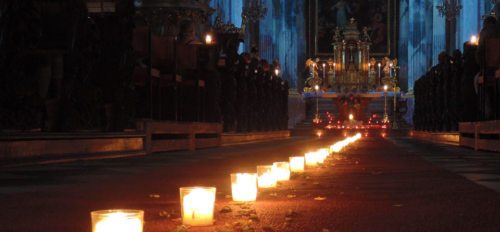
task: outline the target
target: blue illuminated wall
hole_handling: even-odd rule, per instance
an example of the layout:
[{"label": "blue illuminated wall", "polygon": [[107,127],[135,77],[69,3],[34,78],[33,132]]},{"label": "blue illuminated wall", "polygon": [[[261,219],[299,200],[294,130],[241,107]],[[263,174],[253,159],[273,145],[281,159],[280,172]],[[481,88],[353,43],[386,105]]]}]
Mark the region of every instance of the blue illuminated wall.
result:
[{"label": "blue illuminated wall", "polygon": [[[263,4],[268,10],[266,15],[259,23],[259,51],[262,58],[271,62],[276,59],[280,61],[282,70],[282,77],[288,81],[291,88],[296,88],[301,70],[300,69],[305,61],[305,54],[306,48],[305,39],[304,0],[263,0]],[[234,24],[239,28],[241,25],[241,16],[242,8],[247,1],[245,0],[212,0],[209,5],[215,9],[220,9],[223,22],[229,22]],[[249,43],[251,37],[247,35],[245,40],[247,44],[243,48],[248,51],[251,45]],[[215,20],[215,13],[212,19]]]},{"label": "blue illuminated wall", "polygon": [[[445,20],[439,13],[436,7],[442,4],[442,0],[400,0],[400,7],[399,57],[401,69],[400,71],[401,80],[407,80],[408,90],[413,90],[414,82],[421,77],[431,67],[437,63],[438,54],[446,49]],[[463,50],[462,44],[470,39],[471,35],[478,35],[482,24],[482,17],[489,12],[492,7],[491,0],[460,0],[463,7],[457,20],[457,32],[456,37],[457,45],[457,49]]]},{"label": "blue illuminated wall", "polygon": [[[423,75],[431,67],[437,63],[438,54],[445,50],[445,20],[438,12],[436,6],[441,4],[443,0],[400,0],[399,21],[400,25],[398,51],[398,58],[400,62],[400,80],[405,83],[400,83],[403,89],[412,90],[415,81]],[[283,78],[289,81],[292,88],[296,88],[300,77],[301,69],[305,60],[306,43],[305,36],[305,0],[263,0],[263,3],[268,10],[267,15],[259,22],[259,48],[262,58],[270,61],[277,59],[281,62]],[[492,7],[491,0],[460,0],[463,8],[457,20],[457,48],[462,50],[462,44],[469,39],[471,35],[478,34],[481,27],[482,16],[488,13]],[[241,23],[241,15],[242,7],[248,0],[211,0],[211,7],[221,9],[223,21],[232,23],[239,27]]]},{"label": "blue illuminated wall", "polygon": [[[221,20],[225,23],[229,22],[230,23],[234,24],[235,26],[240,27],[241,25],[242,20],[241,16],[243,4],[243,0],[211,0],[210,2],[210,6],[215,9],[219,9],[221,13]],[[212,16],[212,23],[215,18],[217,14],[217,12],[215,12]]]},{"label": "blue illuminated wall", "polygon": [[262,58],[271,61],[275,59],[279,60],[281,64],[283,77],[290,83],[291,88],[297,88],[297,82],[300,78],[301,68],[305,61],[305,57],[306,47],[305,38],[304,1],[276,0],[264,0],[265,5],[269,10],[267,15],[260,21],[259,30],[259,47]]}]

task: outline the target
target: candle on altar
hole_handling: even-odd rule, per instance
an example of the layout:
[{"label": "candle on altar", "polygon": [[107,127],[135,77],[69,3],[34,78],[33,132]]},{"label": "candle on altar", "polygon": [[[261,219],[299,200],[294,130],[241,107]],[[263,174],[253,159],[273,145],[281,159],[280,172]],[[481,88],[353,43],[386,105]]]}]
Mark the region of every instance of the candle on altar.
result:
[{"label": "candle on altar", "polygon": [[233,201],[244,202],[255,201],[257,196],[257,173],[232,173],[231,175],[232,197]]},{"label": "candle on altar", "polygon": [[208,33],[205,37],[205,42],[207,45],[212,44],[212,36],[209,34]]},{"label": "candle on altar", "polygon": [[391,79],[393,76],[393,63],[390,63],[390,69],[389,70]]},{"label": "candle on altar", "polygon": [[279,75],[279,69],[275,69],[275,74],[277,78]]},{"label": "candle on altar", "polygon": [[293,157],[289,157],[290,169],[292,173],[300,173],[304,172],[304,165],[305,159],[304,161],[304,156],[295,156]]},{"label": "candle on altar", "polygon": [[271,165],[260,165],[262,166],[257,166],[257,171],[258,187],[261,188],[272,188],[276,187],[277,182],[273,174],[272,169],[273,166]]},{"label": "candle on altar", "polygon": [[333,63],[333,76],[335,80],[336,72],[336,63]]},{"label": "candle on altar", "polygon": [[273,164],[272,171],[276,181],[286,181],[290,179],[290,167],[288,162],[274,162]]},{"label": "candle on altar", "polygon": [[324,63],[322,64],[323,70],[323,79],[327,78],[326,77],[325,73],[326,69],[325,66],[327,65]]},{"label": "candle on altar", "polygon": [[378,63],[378,74],[379,86],[381,83],[381,63]]},{"label": "candle on altar", "polygon": [[183,225],[196,226],[208,226],[213,224],[213,214],[214,210],[216,187],[181,187],[180,190],[182,220]]},{"label": "candle on altar", "polygon": [[125,210],[117,209],[115,210],[105,210],[93,211],[91,212],[92,230],[94,232],[113,232],[117,231],[128,232],[143,232],[143,225],[144,211],[140,210]]}]

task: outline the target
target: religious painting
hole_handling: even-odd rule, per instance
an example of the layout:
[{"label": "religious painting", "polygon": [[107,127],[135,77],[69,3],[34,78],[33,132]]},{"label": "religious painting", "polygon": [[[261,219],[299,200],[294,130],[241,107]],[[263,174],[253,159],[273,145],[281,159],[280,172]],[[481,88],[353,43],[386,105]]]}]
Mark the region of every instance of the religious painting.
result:
[{"label": "religious painting", "polygon": [[331,55],[333,50],[331,45],[336,27],[342,28],[347,25],[351,18],[356,19],[360,30],[364,27],[368,28],[369,34],[372,42],[371,49],[371,54],[375,56],[389,56],[391,53],[391,46],[395,39],[394,35],[395,33],[396,24],[390,22],[395,22],[396,18],[392,16],[397,12],[392,0],[314,0],[310,6],[310,18],[309,26],[315,32],[312,37],[313,43],[308,43],[314,47],[314,54],[318,56]]}]

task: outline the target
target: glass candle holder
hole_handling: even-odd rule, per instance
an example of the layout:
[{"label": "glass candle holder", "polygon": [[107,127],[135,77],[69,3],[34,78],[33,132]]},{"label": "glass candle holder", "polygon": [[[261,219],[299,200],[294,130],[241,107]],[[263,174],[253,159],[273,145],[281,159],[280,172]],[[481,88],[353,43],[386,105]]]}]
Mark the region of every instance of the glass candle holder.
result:
[{"label": "glass candle holder", "polygon": [[184,225],[195,226],[209,226],[213,224],[213,219],[215,199],[216,189],[215,187],[181,187],[180,190],[181,210],[182,218],[182,222]]},{"label": "glass candle holder", "polygon": [[260,188],[272,188],[276,187],[277,183],[272,171],[273,166],[271,165],[260,165],[262,166],[257,166],[257,170],[258,186]]},{"label": "glass candle holder", "polygon": [[118,209],[111,209],[109,210],[104,210],[92,211],[91,214],[92,232],[113,232],[117,231],[130,232],[142,232],[143,230],[144,210]]},{"label": "glass candle holder", "polygon": [[318,162],[319,164],[323,164],[325,160],[329,155],[329,153],[328,149],[321,149],[317,151],[318,157]]},{"label": "glass candle holder", "polygon": [[231,175],[232,197],[233,201],[244,202],[255,201],[257,196],[257,173],[233,173]]},{"label": "glass candle holder", "polygon": [[274,162],[273,165],[272,171],[276,181],[286,181],[290,179],[290,167],[288,162]]},{"label": "glass candle holder", "polygon": [[295,156],[293,157],[289,157],[290,169],[292,173],[300,173],[304,172],[304,165],[305,159],[304,161],[304,156]]},{"label": "glass candle holder", "polygon": [[308,167],[317,167],[318,165],[318,156],[317,152],[310,152],[306,153],[304,157],[305,157],[305,165]]}]

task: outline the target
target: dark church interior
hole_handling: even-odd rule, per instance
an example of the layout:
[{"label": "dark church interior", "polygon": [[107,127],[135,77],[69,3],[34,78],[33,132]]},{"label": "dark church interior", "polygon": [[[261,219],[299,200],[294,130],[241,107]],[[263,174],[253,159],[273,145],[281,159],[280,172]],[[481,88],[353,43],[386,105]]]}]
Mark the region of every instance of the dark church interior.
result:
[{"label": "dark church interior", "polygon": [[313,232],[364,231],[500,231],[500,0],[1,0],[0,5],[0,206],[0,231],[185,232],[272,232],[286,231]]}]

